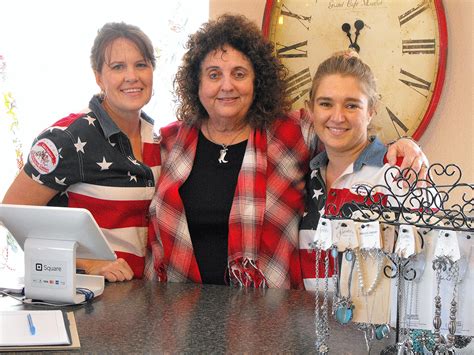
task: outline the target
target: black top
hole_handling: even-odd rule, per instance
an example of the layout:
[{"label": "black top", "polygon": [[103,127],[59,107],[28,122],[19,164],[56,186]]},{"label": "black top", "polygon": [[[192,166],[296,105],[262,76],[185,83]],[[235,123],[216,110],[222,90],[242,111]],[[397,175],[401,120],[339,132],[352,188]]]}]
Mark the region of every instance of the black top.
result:
[{"label": "black top", "polygon": [[196,155],[190,175],[180,189],[180,195],[183,202],[195,255],[203,283],[218,284],[224,284],[227,266],[228,244],[228,229],[229,217],[238,177],[245,152],[247,141],[243,141],[234,145],[228,146],[228,150],[225,156],[226,163],[219,163],[220,152],[223,147],[208,140],[200,131],[199,133]]}]

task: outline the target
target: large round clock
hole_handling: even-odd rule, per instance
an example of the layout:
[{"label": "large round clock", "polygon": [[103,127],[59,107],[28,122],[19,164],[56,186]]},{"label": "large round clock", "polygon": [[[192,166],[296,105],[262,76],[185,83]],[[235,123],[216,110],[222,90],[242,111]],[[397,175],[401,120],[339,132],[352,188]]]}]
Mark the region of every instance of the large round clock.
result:
[{"label": "large round clock", "polygon": [[445,71],[447,41],[446,20],[441,0],[267,0],[263,22],[263,33],[275,44],[275,53],[291,72],[288,78],[288,90],[292,98],[294,108],[303,107],[311,86],[311,80],[318,65],[333,53],[351,47],[358,51],[360,56],[372,69],[377,79],[378,90],[381,98],[375,123],[382,129],[380,136],[386,142],[398,137],[407,135],[419,139],[427,126],[437,106],[443,86]]}]

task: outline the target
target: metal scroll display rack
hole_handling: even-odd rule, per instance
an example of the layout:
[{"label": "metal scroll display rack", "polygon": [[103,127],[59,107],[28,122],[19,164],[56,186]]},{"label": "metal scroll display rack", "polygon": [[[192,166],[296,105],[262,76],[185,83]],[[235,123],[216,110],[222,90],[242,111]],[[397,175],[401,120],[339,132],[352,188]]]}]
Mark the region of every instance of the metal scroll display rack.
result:
[{"label": "metal scroll display rack", "polygon": [[[384,184],[373,186],[360,185],[357,189],[357,194],[365,197],[362,202],[348,202],[341,206],[330,205],[326,206],[324,218],[335,220],[341,219],[364,223],[377,221],[382,224],[395,226],[395,243],[400,231],[400,226],[414,226],[422,249],[429,231],[439,231],[447,236],[451,232],[460,233],[471,242],[474,238],[474,184],[462,182],[462,171],[456,164],[445,165],[433,164],[428,170],[426,177],[422,179],[412,170],[408,168],[401,171],[398,167],[390,167],[384,174]],[[455,348],[465,347],[471,340],[471,336],[456,335],[456,316],[457,308],[456,293],[460,270],[459,263],[452,259],[450,255],[438,256],[433,259],[432,267],[437,281],[437,292],[434,298],[434,314],[432,331],[416,330],[401,326],[401,309],[406,306],[405,284],[416,279],[418,270],[413,267],[412,257],[402,257],[393,250],[392,253],[384,252],[385,257],[390,260],[383,270],[385,277],[397,280],[396,311],[396,344],[387,347],[382,354],[455,354]],[[453,298],[444,307],[449,308],[448,332],[446,336],[441,335],[441,300],[439,290],[442,279],[453,284]],[[377,326],[362,323],[359,328],[364,331],[368,350],[375,339],[379,339]],[[316,344],[318,353],[326,353],[329,349],[326,342],[322,348],[317,339]],[[316,318],[316,336],[320,331],[321,321]],[[316,295],[316,309],[318,306],[318,289]],[[316,310],[317,317],[321,312]],[[448,183],[440,184],[440,180]],[[329,328],[324,331],[328,334]]]}]

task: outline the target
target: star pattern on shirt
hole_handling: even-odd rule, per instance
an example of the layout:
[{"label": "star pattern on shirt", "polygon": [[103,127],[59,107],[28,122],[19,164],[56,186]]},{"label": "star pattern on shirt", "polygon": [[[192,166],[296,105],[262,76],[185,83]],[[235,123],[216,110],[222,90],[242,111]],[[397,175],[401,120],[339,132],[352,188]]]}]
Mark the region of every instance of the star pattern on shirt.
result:
[{"label": "star pattern on shirt", "polygon": [[135,159],[133,159],[133,158],[129,156],[128,158],[133,164],[138,166],[139,165],[141,164]]},{"label": "star pattern on shirt", "polygon": [[56,126],[52,126],[47,129],[51,132],[55,129],[58,129],[63,131],[67,129],[67,127]]},{"label": "star pattern on shirt", "polygon": [[32,179],[36,182],[40,184],[44,184],[43,183],[40,179],[41,174],[38,174],[36,177],[33,173],[32,175]]},{"label": "star pattern on shirt", "polygon": [[76,152],[82,151],[80,152],[85,153],[84,150],[84,146],[88,143],[86,142],[82,142],[80,138],[81,137],[78,137],[78,141],[74,145],[76,148]]},{"label": "star pattern on shirt", "polygon": [[128,171],[128,175],[130,178],[129,182],[130,181],[135,180],[133,181],[137,182],[137,178],[136,175],[133,175],[129,172],[131,171]]},{"label": "star pattern on shirt", "polygon": [[313,189],[313,194],[312,198],[318,200],[320,196],[324,195],[323,190],[321,189]]},{"label": "star pattern on shirt", "polygon": [[323,216],[325,212],[325,208],[324,206],[320,209],[322,210],[319,210],[320,217],[321,216]]},{"label": "star pattern on shirt", "polygon": [[90,116],[87,115],[82,118],[86,120],[87,120],[89,125],[94,125],[95,127],[94,122],[96,119]]},{"label": "star pattern on shirt", "polygon": [[[28,160],[26,164],[28,176],[37,184],[51,187],[58,191],[53,205],[66,205],[75,194],[69,195],[70,186],[76,186],[70,191],[81,191],[81,184],[89,183],[94,186],[100,186],[103,181],[109,182],[117,190],[122,190],[116,194],[122,200],[141,200],[145,198],[150,199],[149,193],[153,190],[148,187],[153,181],[149,175],[154,175],[153,167],[154,161],[146,159],[142,161],[135,158],[131,149],[131,143],[126,141],[126,137],[123,138],[123,142],[128,144],[121,144],[122,138],[113,136],[109,137],[102,131],[100,119],[76,115],[63,122],[68,126],[62,127],[62,123],[50,126],[38,136],[36,140],[44,139],[48,148],[49,147],[57,160],[45,162],[43,167],[39,162],[35,165]],[[147,143],[146,147],[159,153],[158,146]],[[100,188],[90,194],[93,198],[102,192]],[[82,180],[84,169],[87,169],[87,181]],[[114,201],[105,200],[108,206],[112,206]],[[150,132],[145,132],[148,136],[152,129],[150,125]],[[83,204],[93,203],[88,201]],[[98,167],[94,169],[96,163]]]},{"label": "star pattern on shirt", "polygon": [[315,178],[318,174],[318,170],[312,170],[311,175],[311,179]]},{"label": "star pattern on shirt", "polygon": [[110,169],[108,168],[114,163],[110,162],[107,162],[105,157],[104,155],[102,162],[97,162],[97,166],[98,164],[101,168],[101,171],[106,170]]},{"label": "star pattern on shirt", "polygon": [[55,182],[59,185],[63,185],[63,186],[67,185],[65,183],[66,178],[60,179],[55,176],[54,179],[55,177]]}]

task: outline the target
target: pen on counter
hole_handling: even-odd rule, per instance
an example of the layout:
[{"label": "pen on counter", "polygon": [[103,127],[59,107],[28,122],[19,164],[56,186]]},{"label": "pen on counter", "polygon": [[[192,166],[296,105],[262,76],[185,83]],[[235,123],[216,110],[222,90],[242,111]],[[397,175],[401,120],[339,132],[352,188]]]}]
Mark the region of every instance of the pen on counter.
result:
[{"label": "pen on counter", "polygon": [[29,326],[29,330],[31,334],[31,335],[35,335],[36,331],[36,329],[33,322],[32,317],[30,313],[28,313],[27,316]]}]

